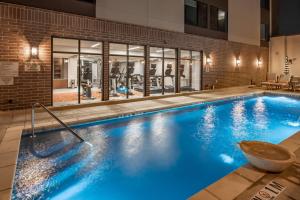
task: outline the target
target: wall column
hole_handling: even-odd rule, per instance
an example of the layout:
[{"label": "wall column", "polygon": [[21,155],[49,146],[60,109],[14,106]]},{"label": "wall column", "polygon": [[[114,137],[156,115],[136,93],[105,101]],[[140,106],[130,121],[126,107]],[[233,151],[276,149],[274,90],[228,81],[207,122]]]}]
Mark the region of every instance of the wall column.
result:
[{"label": "wall column", "polygon": [[110,90],[109,85],[109,45],[108,41],[104,41],[103,44],[103,73],[102,77],[103,81],[102,88],[102,100],[105,101],[109,100],[109,94]]},{"label": "wall column", "polygon": [[145,59],[144,76],[144,82],[145,86],[144,91],[145,89],[144,94],[146,96],[150,96],[150,72],[149,74],[150,66],[150,48],[148,44],[146,47],[145,45]]}]

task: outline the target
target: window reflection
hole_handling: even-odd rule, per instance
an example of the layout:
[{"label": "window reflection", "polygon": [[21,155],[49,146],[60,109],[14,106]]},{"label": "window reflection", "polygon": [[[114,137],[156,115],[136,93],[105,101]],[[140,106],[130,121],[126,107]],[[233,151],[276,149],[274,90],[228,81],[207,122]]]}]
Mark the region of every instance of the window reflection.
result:
[{"label": "window reflection", "polygon": [[183,92],[197,91],[200,90],[201,86],[200,80],[201,78],[200,54],[200,52],[182,50],[180,54],[181,54],[181,62],[179,66],[178,73],[180,84],[180,91]]},{"label": "window reflection", "polygon": [[150,94],[153,95],[161,95],[162,93],[162,62],[163,64],[162,58],[150,58],[150,69],[149,73],[150,77]]},{"label": "window reflection", "polygon": [[175,91],[175,75],[176,67],[175,69],[176,64],[176,60],[174,59],[165,59],[164,64],[165,65],[164,68],[164,93],[166,94],[170,93],[174,93]]},{"label": "window reflection", "polygon": [[81,82],[81,87],[80,91],[82,103],[88,103],[95,102],[92,100],[97,100],[101,101],[102,97],[102,80],[102,57],[98,55],[82,55],[80,58]]},{"label": "window reflection", "polygon": [[109,69],[110,73],[110,99],[138,98],[143,97],[144,95],[144,69],[145,65],[144,50],[145,52],[144,46],[134,45],[119,44],[111,43],[110,46],[110,59],[109,63],[110,67]]},{"label": "window reflection", "polygon": [[54,53],[53,56],[53,101],[54,105],[78,104],[78,86],[79,82],[78,77],[78,55],[76,54],[60,53]]},{"label": "window reflection", "polygon": [[121,98],[126,98],[128,89],[127,90],[126,78],[126,74],[127,58],[124,56],[110,56],[110,62],[109,60],[110,66],[109,70],[110,72],[110,96],[113,97]]},{"label": "window reflection", "polygon": [[102,100],[102,42],[60,38],[53,38],[53,105],[58,106],[82,103],[88,103]]},{"label": "window reflection", "polygon": [[129,57],[128,70],[128,82],[131,95],[130,94],[129,98],[139,98],[144,96],[144,71],[145,61],[143,57]]},{"label": "window reflection", "polygon": [[149,71],[150,79],[150,95],[159,95],[171,93],[175,93],[175,88],[176,82],[175,78],[176,72],[176,51],[177,50],[168,48],[150,47],[150,67]]},{"label": "window reflection", "polygon": [[57,38],[53,38],[53,51],[62,52],[76,52],[77,54],[78,50],[78,40],[71,39]]}]

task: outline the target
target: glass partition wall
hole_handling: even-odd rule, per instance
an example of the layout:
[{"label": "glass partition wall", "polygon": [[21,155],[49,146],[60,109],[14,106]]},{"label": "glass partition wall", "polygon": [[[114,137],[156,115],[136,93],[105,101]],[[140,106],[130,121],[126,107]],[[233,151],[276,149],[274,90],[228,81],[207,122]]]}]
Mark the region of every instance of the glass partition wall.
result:
[{"label": "glass partition wall", "polygon": [[181,50],[180,53],[180,63],[178,71],[178,77],[180,84],[180,91],[183,92],[199,91],[201,88],[201,56],[200,52],[195,51]]},{"label": "glass partition wall", "polygon": [[53,60],[52,62],[53,66],[53,105],[55,106],[85,103],[96,102],[102,100],[102,43],[97,41],[91,41],[60,38],[53,38],[53,52],[52,56]]},{"label": "glass partition wall", "polygon": [[[118,100],[132,98],[139,98],[144,97],[145,91],[145,80],[144,76],[145,68],[145,47],[140,45],[135,45],[116,43],[109,43],[109,63],[108,67],[109,71],[108,77],[103,77],[103,46],[102,42],[75,39],[59,38],[54,37],[52,42],[53,96],[53,105],[56,106],[95,102],[103,100],[102,95],[103,85],[103,79],[107,80],[110,100]],[[149,69],[150,95],[154,95],[175,94],[177,84],[180,92],[200,91],[201,87],[201,56],[200,52],[187,50],[181,50],[179,59],[180,63],[177,65],[176,49],[159,47],[150,47]]]},{"label": "glass partition wall", "polygon": [[118,99],[135,98],[139,98],[144,97],[144,80],[145,58],[145,50],[144,46],[123,44],[111,43],[109,45],[109,81],[110,99]]},{"label": "glass partition wall", "polygon": [[171,93],[175,93],[176,79],[175,80],[176,70],[176,51],[177,50],[168,48],[150,47],[150,67],[149,71],[150,81],[150,94],[151,96],[155,95],[159,95]]}]

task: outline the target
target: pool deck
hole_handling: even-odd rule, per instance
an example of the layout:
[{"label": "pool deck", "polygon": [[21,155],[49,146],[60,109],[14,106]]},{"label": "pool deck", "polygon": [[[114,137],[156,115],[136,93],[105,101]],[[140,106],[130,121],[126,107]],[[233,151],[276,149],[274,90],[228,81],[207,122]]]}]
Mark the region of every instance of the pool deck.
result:
[{"label": "pool deck", "polygon": [[[263,93],[266,90],[244,87],[235,87],[233,88],[219,89],[200,93],[144,100],[142,101],[126,102],[122,103],[118,102],[108,105],[104,104],[90,107],[74,107],[66,109],[52,109],[55,114],[62,120],[68,124],[72,124],[85,122],[139,113],[192,104],[201,102],[212,101],[244,95]],[[300,165],[293,165],[282,173],[278,174],[273,174],[257,170],[247,164],[192,196],[190,199],[195,200],[228,200],[235,199],[240,200],[249,199],[269,182],[274,179],[279,183],[287,187],[277,198],[285,200],[300,200]],[[31,128],[31,109],[1,112],[0,113],[0,200],[10,199],[13,186],[13,182],[22,132]],[[45,129],[58,126],[57,122],[46,113],[39,110],[36,114],[36,129]],[[298,163],[300,160],[300,131],[279,144],[296,153]],[[275,93],[300,96],[300,94],[280,91],[267,91]]]}]

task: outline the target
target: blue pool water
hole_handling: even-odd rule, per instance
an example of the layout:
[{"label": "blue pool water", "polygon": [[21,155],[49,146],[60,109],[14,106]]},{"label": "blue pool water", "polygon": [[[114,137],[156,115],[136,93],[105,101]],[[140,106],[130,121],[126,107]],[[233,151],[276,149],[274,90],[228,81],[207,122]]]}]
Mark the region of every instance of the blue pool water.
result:
[{"label": "blue pool water", "polygon": [[246,162],[237,145],[240,140],[257,140],[278,143],[299,130],[300,101],[282,96],[262,96],[249,98],[215,102],[178,108],[131,117],[120,118],[92,123],[75,127],[76,131],[91,144],[79,143],[70,133],[58,130],[46,132],[38,135],[34,140],[26,136],[22,137],[13,193],[13,199],[53,199],[58,200],[69,199],[76,200],[87,199],[116,200],[120,199],[129,200],[141,199],[145,200],[160,199],[185,199],[234,170]]}]

